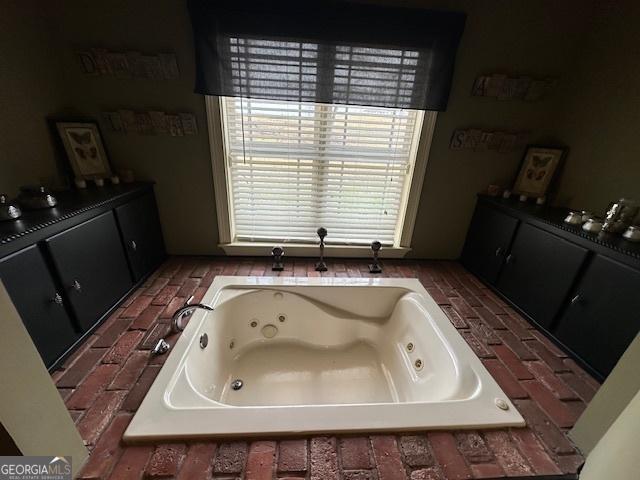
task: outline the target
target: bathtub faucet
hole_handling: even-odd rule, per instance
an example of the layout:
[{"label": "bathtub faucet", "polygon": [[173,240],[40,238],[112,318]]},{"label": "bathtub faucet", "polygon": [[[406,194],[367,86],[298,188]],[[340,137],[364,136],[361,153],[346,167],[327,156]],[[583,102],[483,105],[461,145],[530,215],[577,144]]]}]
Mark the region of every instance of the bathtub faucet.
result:
[{"label": "bathtub faucet", "polygon": [[192,295],[185,303],[184,305],[173,313],[171,323],[171,328],[172,332],[177,333],[183,331],[185,327],[182,324],[182,320],[192,314],[194,310],[201,309],[209,311],[213,311],[214,309],[208,305],[200,303],[190,303],[193,299]]}]

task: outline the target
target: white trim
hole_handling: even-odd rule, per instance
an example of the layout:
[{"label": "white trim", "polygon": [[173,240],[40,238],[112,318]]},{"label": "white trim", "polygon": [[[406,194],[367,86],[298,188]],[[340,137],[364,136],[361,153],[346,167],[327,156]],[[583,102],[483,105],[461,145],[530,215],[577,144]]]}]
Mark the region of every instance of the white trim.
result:
[{"label": "white trim", "polygon": [[211,154],[212,172],[215,196],[219,239],[220,243],[227,243],[231,242],[231,215],[228,192],[226,169],[225,165],[226,161],[224,142],[224,138],[221,121],[222,117],[221,113],[222,103],[218,97],[210,96],[205,96],[205,102]]},{"label": "white trim", "polygon": [[[229,189],[227,173],[221,110],[224,104],[219,97],[205,96],[205,101],[210,145],[213,181],[214,185],[220,247],[229,255],[260,255],[270,251],[273,245],[247,242],[233,242],[232,207],[229,200]],[[390,258],[402,258],[409,252],[416,219],[437,116],[437,112],[425,111],[415,128],[420,137],[411,174],[411,180],[404,210],[399,221],[403,226],[395,247],[382,249],[387,254],[381,255]],[[370,255],[369,247],[347,246],[327,246],[327,255],[342,257],[365,257]],[[317,253],[317,248],[304,244],[288,244],[287,249],[290,253],[292,248],[296,256],[313,255]],[[328,250],[332,248],[335,253],[329,255]],[[344,250],[346,254],[337,253]],[[392,250],[398,253],[392,254]]]},{"label": "white trim", "polygon": [[[225,244],[219,244],[219,247],[223,249],[226,255],[233,256],[269,256],[273,247],[276,243],[271,244],[250,242],[233,242]],[[359,246],[325,245],[325,257],[356,258],[368,258],[372,256],[371,248],[367,246]],[[317,245],[305,244],[286,244],[279,244],[285,251],[285,255],[289,257],[314,257],[319,255],[319,249]],[[383,247],[378,255],[382,258],[402,258],[412,249],[405,247]]]},{"label": "white trim", "polygon": [[404,211],[402,231],[398,245],[401,247],[410,247],[412,238],[424,181],[424,179],[437,117],[437,112],[427,111],[423,115],[419,142],[416,154],[411,181]]}]

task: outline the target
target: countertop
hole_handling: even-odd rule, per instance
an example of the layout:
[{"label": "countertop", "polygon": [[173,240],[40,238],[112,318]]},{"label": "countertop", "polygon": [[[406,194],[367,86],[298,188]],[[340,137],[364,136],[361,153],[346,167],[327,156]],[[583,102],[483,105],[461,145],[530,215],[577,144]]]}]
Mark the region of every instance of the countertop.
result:
[{"label": "countertop", "polygon": [[640,269],[640,242],[632,242],[625,239],[619,234],[615,234],[603,232],[597,233],[586,232],[579,226],[565,224],[564,219],[571,210],[563,207],[539,206],[531,201],[521,203],[517,198],[504,199],[500,197],[492,197],[485,194],[479,194],[478,197],[480,201],[494,206],[514,216],[576,243],[583,245],[599,253],[613,257],[618,260]]},{"label": "countertop", "polygon": [[17,220],[0,222],[0,257],[4,256],[73,226],[112,208],[117,205],[152,188],[154,183],[148,182],[137,182],[128,184],[108,185],[101,187],[92,186],[81,190],[72,190],[54,193],[58,203],[55,207],[35,210],[23,210],[22,216]]}]

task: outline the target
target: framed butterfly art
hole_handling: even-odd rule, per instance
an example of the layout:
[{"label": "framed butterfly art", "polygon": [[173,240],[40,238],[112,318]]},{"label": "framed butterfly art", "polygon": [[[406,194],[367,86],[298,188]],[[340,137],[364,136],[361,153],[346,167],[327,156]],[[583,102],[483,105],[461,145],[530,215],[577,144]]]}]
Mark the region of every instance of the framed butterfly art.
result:
[{"label": "framed butterfly art", "polygon": [[95,122],[76,122],[56,121],[55,125],[65,150],[75,177],[78,178],[93,180],[99,178],[107,178],[112,176],[111,169],[98,127]]},{"label": "framed butterfly art", "polygon": [[545,196],[550,183],[556,170],[566,151],[564,148],[550,148],[533,146],[529,146],[526,151],[521,167],[513,188],[514,193],[529,197],[536,198]]}]

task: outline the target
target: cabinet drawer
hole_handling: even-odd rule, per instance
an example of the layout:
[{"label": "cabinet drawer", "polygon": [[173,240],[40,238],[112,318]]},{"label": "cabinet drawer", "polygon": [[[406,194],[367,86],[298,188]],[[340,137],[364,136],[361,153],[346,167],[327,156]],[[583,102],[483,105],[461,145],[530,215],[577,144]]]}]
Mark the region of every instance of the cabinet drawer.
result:
[{"label": "cabinet drawer", "polygon": [[72,309],[83,331],[89,329],[131,288],[132,282],[113,212],[108,212],[46,240],[46,244],[60,278],[69,298]]},{"label": "cabinet drawer", "polygon": [[497,287],[506,297],[529,315],[534,321],[547,329],[550,328],[568,294],[581,266],[586,258],[588,251],[580,246],[573,244],[529,224],[522,224],[517,232],[511,249],[505,260],[505,265],[500,275]]},{"label": "cabinet drawer", "polygon": [[115,210],[117,219],[122,235],[129,264],[135,281],[139,280],[159,266],[165,257],[165,249],[155,201],[153,194],[146,194],[120,207]]},{"label": "cabinet drawer", "polygon": [[46,366],[50,366],[67,351],[80,336],[75,329],[63,303],[63,292],[59,291],[56,286],[43,257],[37,246],[33,245],[0,261],[0,276],[8,293],[11,298]]}]

